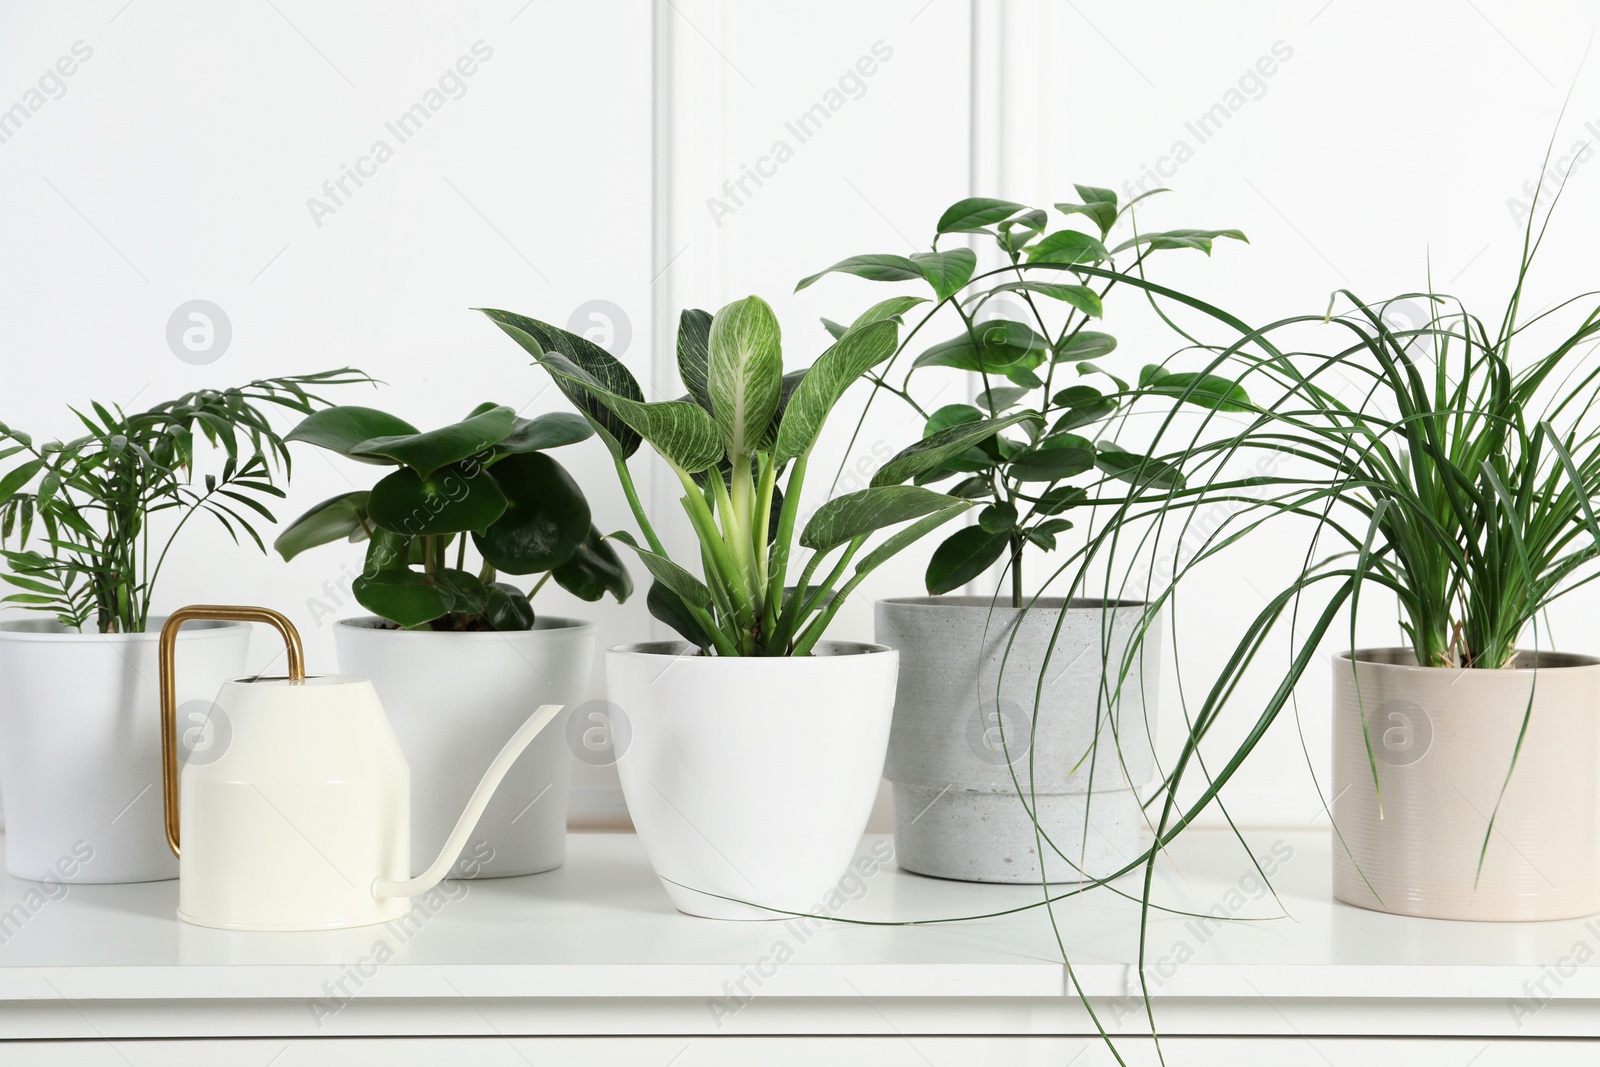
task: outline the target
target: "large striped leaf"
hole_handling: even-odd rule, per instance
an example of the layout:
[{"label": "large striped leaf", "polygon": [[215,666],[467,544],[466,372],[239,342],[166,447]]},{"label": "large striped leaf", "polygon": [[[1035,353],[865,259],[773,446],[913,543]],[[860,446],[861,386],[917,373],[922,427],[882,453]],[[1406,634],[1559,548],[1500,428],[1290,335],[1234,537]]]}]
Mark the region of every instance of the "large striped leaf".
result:
[{"label": "large striped leaf", "polygon": [[[635,402],[644,402],[643,394],[632,374],[617,360],[602,348],[585,338],[532,318],[496,309],[476,309],[481,311],[544,366],[547,352],[561,353],[572,364],[581,369],[590,381],[611,395]],[[616,412],[600,402],[593,393],[572,381],[557,376],[556,383],[574,406],[587,417],[600,437],[618,460],[626,460],[637,451],[642,438]]]},{"label": "large striped leaf", "polygon": [[724,455],[723,441],[717,425],[702,407],[690,401],[644,402],[610,392],[565,356],[552,352],[541,358],[541,363],[562,386],[584,395],[612,415],[627,429],[650,443],[664,458],[687,474],[695,474],[716,464]]},{"label": "large striped leaf", "polygon": [[783,375],[779,324],[771,307],[757,296],[751,296],[723,307],[715,314],[709,330],[706,386],[714,419],[730,458],[752,455],[765,436],[778,405]]},{"label": "large striped leaf", "polygon": [[897,525],[949,507],[970,504],[924,488],[903,484],[868,489],[839,496],[823,504],[812,517],[801,534],[800,543],[807,548],[823,552],[885,527]]},{"label": "large striped leaf", "polygon": [[871,368],[889,358],[896,346],[899,326],[891,319],[881,319],[850,329],[817,359],[790,397],[778,433],[774,452],[776,462],[783,463],[808,451],[815,442],[830,411],[847,389]]},{"label": "large striped leaf", "polygon": [[712,406],[707,384],[709,353],[709,337],[713,315],[701,309],[685,309],[680,316],[680,325],[677,340],[677,358],[680,376],[691,398],[709,412]]}]

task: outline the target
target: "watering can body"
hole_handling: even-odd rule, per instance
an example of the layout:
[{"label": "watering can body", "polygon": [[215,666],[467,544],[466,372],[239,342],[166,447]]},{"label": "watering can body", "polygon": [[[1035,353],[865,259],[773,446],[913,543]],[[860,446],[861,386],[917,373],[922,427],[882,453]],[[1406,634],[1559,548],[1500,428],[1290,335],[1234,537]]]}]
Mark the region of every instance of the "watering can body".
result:
[{"label": "watering can body", "polygon": [[[563,710],[559,704],[539,707],[496,755],[438,856],[423,874],[410,878],[410,771],[371,682],[365,678],[305,675],[299,637],[287,619],[269,609],[225,606],[188,606],[169,615],[160,640],[163,794],[168,843],[179,859],[179,918],[198,925],[232,930],[313,931],[383,923],[409,913],[411,897],[437,886],[461,851],[499,783],[521,752]],[[178,628],[195,618],[268,622],[285,638],[288,675],[237,679],[224,683],[211,710],[213,745],[179,769],[176,739],[174,651]]]},{"label": "watering can body", "polygon": [[408,912],[408,898],[374,895],[373,884],[380,879],[399,881],[410,876],[410,772],[370,680],[325,675],[293,683],[287,678],[224,682],[213,709],[215,736],[226,736],[226,747],[210,762],[184,764],[180,779],[179,917],[197,925],[244,930],[298,930],[379,924]]}]

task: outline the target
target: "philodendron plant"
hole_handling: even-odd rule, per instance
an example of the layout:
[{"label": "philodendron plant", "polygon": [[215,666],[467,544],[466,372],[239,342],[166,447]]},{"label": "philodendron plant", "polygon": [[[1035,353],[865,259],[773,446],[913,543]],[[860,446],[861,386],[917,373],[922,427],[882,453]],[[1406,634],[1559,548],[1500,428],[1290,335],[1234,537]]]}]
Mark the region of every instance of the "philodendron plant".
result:
[{"label": "philodendron plant", "polygon": [[[456,424],[423,433],[394,415],[365,407],[345,406],[318,411],[301,422],[286,439],[314,444],[357,461],[397,468],[368,489],[344,493],[316,505],[285,530],[273,545],[286,561],[308,548],[338,540],[369,541],[365,567],[352,586],[358,603],[403,628],[443,631],[527,630],[535,624],[532,598],[550,579],[583,600],[596,601],[608,592],[620,602],[631,593],[631,581],[616,552],[591,523],[588,501],[572,476],[543,450],[584,440],[593,433],[584,419],[562,411],[522,420],[511,407],[484,403]],[[543,575],[529,592],[496,578],[500,575]],[[475,573],[466,568],[469,539],[482,563]]]},{"label": "philodendron plant", "polygon": [[[888,301],[860,316],[809,368],[784,374],[778,321],[768,304],[754,296],[729,304],[715,314],[690,309],[681,316],[677,356],[688,397],[647,403],[635,379],[615,358],[584,338],[525,316],[485,308],[485,314],[532,355],[592,425],[609,450],[646,545],[638,545],[626,534],[613,535],[635,549],[655,580],[649,595],[650,611],[704,651],[727,656],[808,656],[846,599],[875,568],[924,535],[971,506],[969,501],[905,483],[994,431],[985,425],[936,443],[922,442],[891,462],[893,478],[823,503],[798,533],[799,546],[811,552],[790,580],[805,471],[826,418],[847,389],[894,353],[904,299]],[[626,460],[647,440],[684,486],[682,504],[699,542],[701,578],[671,559],[640,504]],[[862,556],[869,536],[905,524]]]},{"label": "philodendron plant", "polygon": [[[1215,309],[1144,280],[1141,269],[1147,257],[1158,250],[1193,249],[1209,254],[1216,238],[1247,239],[1238,229],[1134,231],[1128,211],[1149,192],[1121,206],[1113,190],[1078,184],[1080,202],[1056,204],[1068,225],[1050,231],[1047,211],[1005,200],[969,197],[943,212],[928,253],[854,255],[798,283],[802,290],[829,273],[846,273],[876,281],[926,283],[933,291],[932,305],[906,336],[905,347],[947,305],[959,322],[959,332],[917,354],[898,387],[875,374],[878,385],[905,400],[924,418],[927,443],[966,438],[966,426],[994,425],[997,429],[919,473],[917,485],[956,479],[949,494],[986,503],[975,525],[958,529],[934,551],[926,572],[927,590],[934,595],[960,588],[1004,557],[1010,575],[1012,607],[1024,606],[1023,553],[1030,546],[1053,552],[1058,535],[1074,526],[1066,514],[1090,501],[1110,479],[1131,484],[1137,493],[1182,488],[1183,476],[1171,462],[1118,445],[1105,431],[1138,397],[1155,395],[1227,411],[1249,411],[1249,399],[1238,385],[1218,376],[1145,365],[1134,383],[1095,362],[1118,347],[1114,335],[1087,328],[1103,315],[1103,297],[1121,281],[1187,303],[1216,317]],[[933,366],[978,373],[983,385],[974,403],[949,403],[929,412],[919,404],[911,386],[914,373]],[[976,253],[966,246],[940,251],[940,240],[973,234],[994,238],[1005,265],[978,273]],[[907,296],[896,307],[906,312],[927,299]],[[844,328],[825,319],[823,324],[837,336]],[[1120,227],[1127,234],[1113,244],[1112,233]]]},{"label": "philodendron plant", "polygon": [[[285,496],[275,479],[291,474],[290,452],[267,416],[273,407],[306,413],[327,402],[311,390],[372,381],[363,373],[348,369],[259,380],[235,388],[197,390],[130,415],[119,406],[91,402],[92,415],[72,410],[87,432],[72,440],[37,443],[28,433],[0,424],[0,458],[16,461],[0,478],[0,541],[17,545],[0,551],[11,572],[0,577],[20,590],[3,602],[51,614],[66,628],[80,631],[92,620],[99,633],[142,633],[146,628],[154,589],[170,550],[192,517],[204,513],[222,525],[236,543],[241,533],[266,551],[254,523],[275,521],[264,501]],[[226,453],[220,470],[195,483],[198,438]]]}]

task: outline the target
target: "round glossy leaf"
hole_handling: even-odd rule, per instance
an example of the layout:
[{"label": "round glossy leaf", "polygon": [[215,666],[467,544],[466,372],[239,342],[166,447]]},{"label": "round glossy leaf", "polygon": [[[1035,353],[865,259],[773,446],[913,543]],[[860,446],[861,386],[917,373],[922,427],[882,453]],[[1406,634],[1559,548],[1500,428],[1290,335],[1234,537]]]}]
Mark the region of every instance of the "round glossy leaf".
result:
[{"label": "round glossy leaf", "polygon": [[577,547],[570,559],[553,570],[552,575],[558,584],[572,594],[586,601],[599,601],[608,591],[620,604],[633,592],[631,579],[621,559],[611,544],[591,525],[587,539]]},{"label": "round glossy leaf", "polygon": [[427,575],[406,569],[391,569],[364,574],[354,580],[352,587],[357,602],[375,614],[405,627],[419,626],[450,612],[456,603],[451,591]]},{"label": "round glossy leaf", "polygon": [[307,549],[341,539],[363,531],[361,519],[365,516],[369,491],[353,491],[333,497],[316,505],[291,523],[274,542],[274,548],[286,562]]},{"label": "round glossy leaf", "polygon": [[379,481],[372,491],[368,503],[368,515],[375,524],[390,531],[412,536],[482,530],[499,518],[507,509],[507,500],[496,479],[479,464],[457,464],[439,470],[424,478],[413,469],[403,468]]},{"label": "round glossy leaf", "polygon": [[285,440],[309,443],[363,462],[393,466],[396,462],[386,457],[357,454],[356,449],[362,443],[377,437],[417,434],[417,429],[401,419],[378,410],[357,406],[335,406],[318,411],[306,417],[286,436]]},{"label": "round glossy leaf", "polygon": [[594,429],[584,417],[571,412],[551,412],[529,419],[518,419],[509,435],[496,445],[496,451],[503,453],[516,453],[536,451],[580,442],[594,435]]},{"label": "round glossy leaf", "polygon": [[991,533],[978,526],[970,526],[958,531],[939,546],[932,555],[926,574],[926,586],[930,595],[939,595],[954,590],[978,577],[1001,557],[1009,542],[1008,533]]},{"label": "round glossy leaf", "polygon": [[503,490],[508,505],[496,521],[474,534],[474,543],[486,561],[499,570],[511,574],[528,574],[550,570],[568,561],[590,531],[590,509],[579,486],[559,463],[541,452],[508,455],[492,467],[493,478]]},{"label": "round glossy leaf", "polygon": [[484,451],[504,438],[511,432],[516,419],[514,410],[505,406],[491,406],[456,424],[421,433],[376,436],[361,442],[349,454],[356,458],[384,458],[414,468],[423,478],[448,465],[457,463]]},{"label": "round glossy leaf", "polygon": [[487,606],[483,614],[485,619],[495,630],[502,631],[532,630],[536,620],[534,609],[525,593],[508,583],[492,583],[486,588]]}]

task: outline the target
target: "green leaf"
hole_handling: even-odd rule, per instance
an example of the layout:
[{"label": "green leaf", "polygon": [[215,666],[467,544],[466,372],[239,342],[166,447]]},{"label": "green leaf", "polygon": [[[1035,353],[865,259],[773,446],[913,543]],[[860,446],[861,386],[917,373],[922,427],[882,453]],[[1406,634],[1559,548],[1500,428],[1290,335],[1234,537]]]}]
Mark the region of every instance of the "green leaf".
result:
[{"label": "green leaf", "polygon": [[[724,455],[724,444],[718,425],[702,407],[690,401],[642,402],[610,392],[561,354],[549,353],[541,362],[559,382],[570,383],[617,417],[618,422],[632,433],[649,442],[665,458],[688,474],[697,473],[717,463]],[[596,423],[596,428],[603,438],[608,432]]]},{"label": "green leaf", "polygon": [[931,414],[926,423],[923,432],[923,437],[927,438],[955,426],[982,420],[985,416],[979,409],[968,404],[954,403],[939,408]]},{"label": "green leaf", "polygon": [[864,254],[850,257],[801,280],[796,287],[797,292],[806,288],[829,273],[845,273],[876,281],[896,281],[917,280],[923,277],[919,268],[907,257],[889,254]]},{"label": "green leaf", "polygon": [[1117,400],[1104,396],[1098,389],[1085,385],[1075,385],[1059,391],[1053,398],[1053,403],[1066,409],[1052,428],[1052,432],[1059,433],[1103,420],[1116,412],[1119,406]]},{"label": "green leaf", "polygon": [[[633,376],[615,357],[588,339],[528,317],[496,309],[476,309],[481,311],[547,369],[547,354],[558,353],[565,357],[565,362],[582,370],[585,382],[615,396],[643,403],[643,394]],[[617,460],[626,460],[637,451],[642,439],[617,413],[601,403],[589,389],[583,388],[569,377],[553,375],[557,386],[589,421]]]},{"label": "green leaf", "polygon": [[349,537],[353,533],[363,529],[361,521],[366,515],[369,491],[351,491],[322,501],[293,521],[274,541],[273,547],[286,562],[307,549]]},{"label": "green leaf", "polygon": [[[884,320],[900,321],[905,313],[919,304],[928,302],[927,298],[915,296],[894,296],[879,302],[868,309],[855,319],[851,326],[858,327]],[[842,330],[834,335],[836,340],[846,331]]]},{"label": "green leaf", "polygon": [[997,415],[1013,406],[1029,394],[1032,390],[1027,388],[1008,386],[993,386],[988,389],[980,391],[977,400],[993,415]]},{"label": "green leaf", "polygon": [[590,508],[578,484],[558,462],[541,452],[510,455],[496,464],[491,472],[508,502],[501,516],[474,535],[474,545],[490,565],[503,572],[519,575],[548,571],[568,561],[590,532]]},{"label": "green leaf", "polygon": [[1072,433],[1061,433],[1048,436],[1036,446],[1013,459],[1008,469],[1008,475],[1020,481],[1057,481],[1083,473],[1095,467],[1096,455],[1093,445],[1086,439]]},{"label": "green leaf", "polygon": [[484,452],[510,434],[517,421],[514,409],[506,406],[493,406],[458,423],[427,432],[373,437],[359,443],[348,453],[352,458],[374,460],[386,459],[414,469],[425,479],[441,468]]},{"label": "green leaf", "polygon": [[925,471],[930,471],[940,467],[969,448],[1005,429],[1027,420],[1041,418],[1036,412],[1024,411],[997,418],[960,424],[910,445],[888,461],[874,476],[871,482],[872,487],[899,484]]},{"label": "green leaf", "polygon": [[46,463],[41,457],[25,461],[0,478],[0,501],[8,500],[20,489],[29,482]]},{"label": "green leaf", "polygon": [[592,524],[586,539],[577,547],[570,559],[553,570],[552,577],[564,589],[585,601],[598,601],[608,592],[620,603],[625,602],[632,591],[632,582],[627,570],[612,545]]},{"label": "green leaf", "polygon": [[936,226],[937,234],[964,232],[984,232],[987,227],[1010,217],[1018,212],[1028,210],[1026,205],[998,199],[974,197],[961,200],[952,205],[943,213]]},{"label": "green leaf", "polygon": [[422,478],[413,468],[402,468],[380,480],[372,490],[367,504],[368,514],[374,524],[392,532],[412,537],[484,529],[506,510],[507,500],[495,478],[479,465],[455,464]]},{"label": "green leaf", "polygon": [[1102,317],[1103,306],[1099,295],[1089,286],[1074,284],[1065,284],[1025,279],[998,284],[993,291],[1036,292],[1048,297],[1065,302],[1093,317]]},{"label": "green leaf", "polygon": [[974,326],[974,330],[930,347],[915,360],[913,367],[942,366],[971,371],[997,373],[1012,365],[1037,366],[1043,361],[1048,345],[1047,340],[1026,324],[1007,320],[994,320]]},{"label": "green leaf", "polygon": [[940,595],[956,589],[981,575],[1001,557],[1009,543],[1009,533],[991,533],[978,526],[970,526],[958,531],[935,549],[926,571],[925,582],[929,595]]},{"label": "green leaf", "polygon": [[358,448],[363,442],[387,436],[414,435],[420,431],[403,420],[384,412],[360,406],[334,406],[318,411],[308,416],[284,437],[285,441],[312,444],[362,462],[384,465],[395,465],[396,461],[382,456],[360,453]]},{"label": "green leaf", "polygon": [[713,318],[708,341],[707,389],[711,400],[711,410],[729,458],[754,454],[770,425],[777,408],[783,375],[779,323],[770,306],[758,297],[751,296],[722,307]]},{"label": "green leaf", "polygon": [[699,309],[686,309],[681,313],[677,344],[677,359],[680,376],[690,396],[709,412],[712,408],[708,384],[709,341],[713,318],[710,312]]},{"label": "green leaf", "polygon": [[1254,409],[1247,392],[1241,385],[1225,377],[1191,372],[1168,372],[1158,365],[1150,364],[1141,369],[1139,384],[1141,391],[1176,398],[1206,408],[1228,412],[1250,412]]},{"label": "green leaf", "polygon": [[872,488],[839,496],[823,504],[810,519],[800,537],[802,546],[823,552],[887,526],[897,525],[950,506],[954,501],[946,495],[915,486],[894,485]]},{"label": "green leaf", "polygon": [[1104,201],[1092,201],[1080,204],[1058,203],[1054,205],[1059,211],[1069,215],[1081,214],[1090,218],[1095,224],[1104,238],[1115,224],[1118,212],[1114,202],[1108,203]]},{"label": "green leaf", "polygon": [[1058,362],[1070,360],[1088,360],[1108,354],[1116,348],[1117,344],[1116,338],[1106,333],[1091,331],[1077,331],[1055,354],[1055,358]]},{"label": "green leaf", "polygon": [[578,443],[594,435],[594,429],[584,417],[570,412],[550,412],[528,419],[517,419],[511,433],[495,445],[495,452],[502,454],[510,454],[543,450]]},{"label": "green leaf", "polygon": [[1104,370],[1092,362],[1084,361],[1076,364],[1076,369],[1080,375],[1099,374],[1106,376],[1124,392],[1129,391],[1129,384],[1123,379]]},{"label": "green leaf", "polygon": [[1059,486],[1050,489],[1040,495],[1033,508],[1034,513],[1041,515],[1056,515],[1087,502],[1087,490],[1079,486]]},{"label": "green leaf", "polygon": [[1020,251],[1022,247],[1041,233],[1048,222],[1048,216],[1044,211],[1033,209],[997,224],[996,243],[1008,256]]},{"label": "green leaf", "polygon": [[1081,263],[1096,264],[1106,259],[1108,254],[1102,242],[1078,230],[1066,229],[1051,234],[1027,248],[1027,260],[1031,263],[1071,265]]},{"label": "green leaf", "polygon": [[495,631],[524,631],[532,629],[536,622],[536,613],[526,594],[508,583],[495,582],[486,587],[486,601],[482,616]]},{"label": "green leaf", "polygon": [[978,527],[989,533],[1007,533],[1015,527],[1018,519],[1018,511],[1015,505],[1007,501],[999,501],[984,508],[980,513],[978,519]]},{"label": "green leaf", "polygon": [[713,639],[687,607],[682,598],[660,581],[653,581],[647,594],[646,603],[650,614],[673,629],[693,645],[702,648],[708,648],[714,643]]},{"label": "green leaf", "polygon": [[472,615],[480,615],[487,610],[489,597],[488,590],[478,577],[465,571],[452,568],[440,568],[429,576],[440,587],[448,591],[452,598],[451,611]]},{"label": "green leaf", "polygon": [[1213,239],[1225,237],[1248,243],[1248,239],[1244,233],[1237,229],[1211,230],[1189,229],[1142,233],[1121,243],[1113,249],[1113,253],[1142,245],[1149,245],[1148,251],[1168,249],[1196,249],[1210,255]]},{"label": "green leaf", "polygon": [[887,359],[895,350],[899,327],[891,320],[883,319],[852,328],[816,360],[795,389],[785,411],[773,449],[775,462],[782,463],[808,452],[815,442],[831,410],[847,389],[873,367]]},{"label": "green leaf", "polygon": [[646,568],[658,582],[687,603],[699,608],[705,608],[710,604],[711,592],[700,579],[666,557],[637,544],[633,537],[624,530],[609,534],[609,539],[625,544],[639,555]]},{"label": "green leaf", "polygon": [[953,497],[969,500],[985,499],[993,495],[993,488],[987,479],[975,476],[966,479],[958,483],[947,490],[947,494]]},{"label": "green leaf", "polygon": [[969,248],[958,248],[943,252],[914,253],[911,258],[935,292],[937,299],[943,301],[958,292],[970,279],[976,267],[976,254]]},{"label": "green leaf", "polygon": [[857,565],[854,572],[857,577],[867,574],[929,533],[971,507],[970,501],[959,500],[949,506],[917,520],[886,538],[875,548],[864,556]]},{"label": "green leaf", "polygon": [[1153,458],[1147,458],[1131,452],[1111,442],[1100,442],[1095,464],[1102,472],[1133,485],[1137,488],[1181,489],[1186,485],[1181,472],[1170,464]]},{"label": "green leaf", "polygon": [[383,569],[365,572],[352,582],[352,590],[358,603],[375,614],[405,627],[417,627],[449,613],[455,606],[455,596],[430,576],[407,569]]}]

